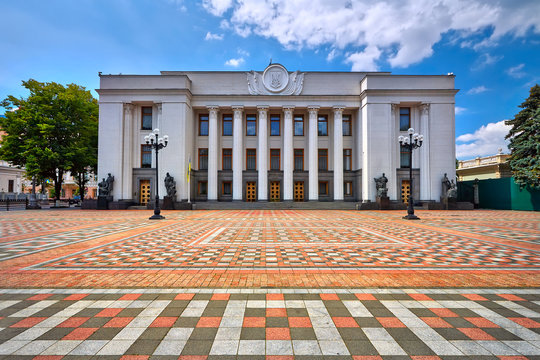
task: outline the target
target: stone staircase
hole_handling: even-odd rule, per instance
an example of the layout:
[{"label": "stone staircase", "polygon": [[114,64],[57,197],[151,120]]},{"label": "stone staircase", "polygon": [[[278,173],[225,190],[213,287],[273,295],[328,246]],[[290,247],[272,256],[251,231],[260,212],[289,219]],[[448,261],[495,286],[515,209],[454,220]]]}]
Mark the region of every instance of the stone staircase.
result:
[{"label": "stone staircase", "polygon": [[193,205],[193,209],[202,210],[200,209],[209,210],[242,209],[249,210],[259,209],[264,210],[293,209],[316,209],[355,210],[357,207],[357,202],[331,201],[333,202],[294,202],[290,201],[284,202],[262,202],[264,201],[250,202],[237,201],[230,202],[209,201],[205,202],[198,202]]}]

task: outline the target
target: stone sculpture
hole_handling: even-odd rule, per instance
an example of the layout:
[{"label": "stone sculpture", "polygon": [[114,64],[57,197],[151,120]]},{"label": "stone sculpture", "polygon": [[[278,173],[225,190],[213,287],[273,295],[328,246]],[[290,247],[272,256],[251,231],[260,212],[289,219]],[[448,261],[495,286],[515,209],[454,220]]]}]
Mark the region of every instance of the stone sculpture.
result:
[{"label": "stone sculpture", "polygon": [[167,196],[172,199],[175,197],[177,191],[176,190],[176,183],[173,177],[167,172],[166,176],[164,179],[166,189],[167,193]]},{"label": "stone sculpture", "polygon": [[388,193],[387,184],[388,180],[386,177],[384,173],[383,173],[381,177],[377,178],[374,178],[374,179],[376,183],[377,197],[387,197],[387,191]]}]

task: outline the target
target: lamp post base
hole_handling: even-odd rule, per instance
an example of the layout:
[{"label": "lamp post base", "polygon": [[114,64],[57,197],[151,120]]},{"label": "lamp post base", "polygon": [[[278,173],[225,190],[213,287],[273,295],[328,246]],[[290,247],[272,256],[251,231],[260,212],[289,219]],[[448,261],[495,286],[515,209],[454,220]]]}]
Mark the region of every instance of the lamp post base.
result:
[{"label": "lamp post base", "polygon": [[153,220],[158,220],[165,219],[165,217],[161,215],[157,214],[155,214],[148,219]]},{"label": "lamp post base", "polygon": [[413,214],[409,214],[407,215],[402,217],[403,219],[412,220],[420,220],[420,218]]}]

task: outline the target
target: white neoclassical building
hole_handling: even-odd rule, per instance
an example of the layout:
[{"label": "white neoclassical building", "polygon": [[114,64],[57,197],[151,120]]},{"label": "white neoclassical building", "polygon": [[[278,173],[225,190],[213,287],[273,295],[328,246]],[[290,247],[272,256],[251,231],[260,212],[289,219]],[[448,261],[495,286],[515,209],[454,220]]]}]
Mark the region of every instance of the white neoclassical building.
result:
[{"label": "white neoclassical building", "polygon": [[[454,78],[453,74],[432,76],[394,75],[384,72],[290,72],[281,64],[270,64],[263,72],[162,71],[160,75],[100,75],[99,102],[99,181],[110,173],[115,177],[113,192],[114,201],[143,205],[155,196],[155,155],[143,139],[157,127],[161,135],[169,135],[169,145],[159,153],[159,196],[166,194],[164,180],[167,172],[176,179],[176,201],[194,201],[375,201],[376,191],[374,178],[384,174],[388,179],[388,195],[392,201],[401,201],[409,190],[409,154],[399,146],[398,139],[411,127],[425,136],[422,147],[414,151],[412,160],[414,198],[423,201],[440,201],[442,176],[455,177],[455,97]],[[188,164],[192,166],[188,183]]]}]

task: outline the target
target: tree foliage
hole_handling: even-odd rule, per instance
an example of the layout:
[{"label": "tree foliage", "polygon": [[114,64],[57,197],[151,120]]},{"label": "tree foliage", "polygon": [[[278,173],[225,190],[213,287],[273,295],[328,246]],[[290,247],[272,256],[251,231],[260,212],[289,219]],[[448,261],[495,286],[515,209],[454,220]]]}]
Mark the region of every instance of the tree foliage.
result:
[{"label": "tree foliage", "polygon": [[85,171],[89,167],[95,167],[97,160],[97,139],[98,109],[97,100],[92,97],[91,93],[84,88],[75,84],[64,86],[55,82],[42,83],[32,79],[21,82],[29,92],[28,98],[18,98],[9,96],[0,104],[7,109],[6,117],[0,119],[0,127],[6,134],[2,140],[0,150],[0,158],[25,168],[29,177],[35,176],[39,179],[54,179],[55,194],[61,194],[61,187],[64,173],[71,170],[78,174]]},{"label": "tree foliage", "polygon": [[515,181],[521,187],[530,186],[536,188],[540,188],[540,86],[537,84],[530,89],[530,96],[519,106],[523,109],[511,120],[506,121],[506,124],[512,126],[506,138],[510,140],[510,145],[511,155],[508,161],[513,173]]}]

